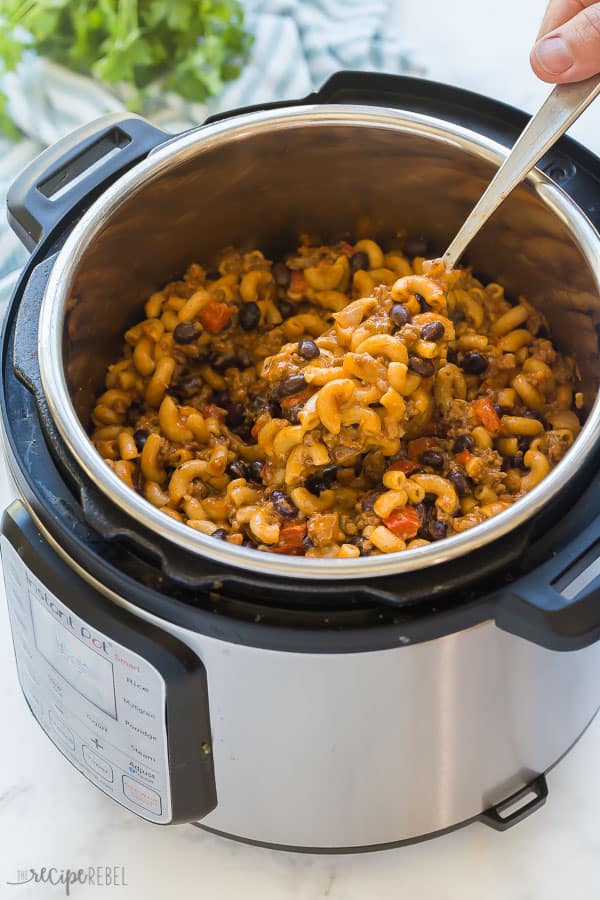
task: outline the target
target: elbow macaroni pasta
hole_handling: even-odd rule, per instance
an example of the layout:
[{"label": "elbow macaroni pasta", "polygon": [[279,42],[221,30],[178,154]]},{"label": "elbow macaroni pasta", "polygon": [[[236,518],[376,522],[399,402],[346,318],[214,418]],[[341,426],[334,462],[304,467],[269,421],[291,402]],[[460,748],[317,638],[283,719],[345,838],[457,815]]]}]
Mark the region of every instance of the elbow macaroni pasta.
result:
[{"label": "elbow macaroni pasta", "polygon": [[413,549],[475,526],[507,508],[539,483],[570,448],[580,429],[576,366],[553,347],[541,315],[522,297],[510,303],[500,284],[482,284],[467,270],[446,271],[441,262],[407,257],[397,246],[386,250],[373,239],[322,245],[306,237],[297,251],[274,265],[259,251],[226,250],[211,271],[193,263],[183,277],[149,296],[139,323],[126,331],[122,357],[110,367],[92,415],[92,441],[117,476],[165,514],[210,537],[270,552],[345,558]]}]

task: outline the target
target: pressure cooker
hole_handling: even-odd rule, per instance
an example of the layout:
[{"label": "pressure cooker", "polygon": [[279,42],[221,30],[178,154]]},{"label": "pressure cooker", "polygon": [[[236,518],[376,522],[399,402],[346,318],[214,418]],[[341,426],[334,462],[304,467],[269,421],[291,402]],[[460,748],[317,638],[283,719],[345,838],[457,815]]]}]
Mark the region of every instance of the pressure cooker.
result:
[{"label": "pressure cooker", "polygon": [[351,230],[386,240],[401,227],[429,239],[431,256],[444,249],[528,120],[524,113],[476,94],[415,78],[345,72],[305,99],[231,111],[175,137],[130,114],[104,116],[48,149],[25,170],[7,194],[10,224],[31,253],[5,318],[1,349],[2,426],[7,467],[15,500],[4,513],[1,539],[4,575],[19,680],[31,712],[65,758],[106,795],[154,824],[189,823],[248,842],[304,850],[366,850],[424,838],[477,819],[502,831],[542,805],[547,795],[546,774],[584,732],[600,705],[600,486],[599,459],[600,162],[576,142],[563,137],[499,209],[469,248],[469,266],[544,311],[560,350],[576,358],[586,421],[572,448],[547,477],[520,502],[471,531],[401,553],[345,560],[279,556],[213,540],[160,513],[121,483],[95,451],[85,430],[108,363],[117,357],[122,333],[139,315],[145,298],[193,261],[207,261],[226,245],[252,244],[277,254],[305,230],[327,238]]}]

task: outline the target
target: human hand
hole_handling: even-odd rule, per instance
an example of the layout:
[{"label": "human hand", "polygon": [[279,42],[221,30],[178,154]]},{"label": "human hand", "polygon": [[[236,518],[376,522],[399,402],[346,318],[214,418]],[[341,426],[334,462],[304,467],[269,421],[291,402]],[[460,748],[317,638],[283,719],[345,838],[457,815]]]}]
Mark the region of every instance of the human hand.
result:
[{"label": "human hand", "polygon": [[535,74],[544,81],[554,83],[577,82],[600,72],[600,3],[593,0],[550,0],[534,46],[531,52],[530,61]]}]

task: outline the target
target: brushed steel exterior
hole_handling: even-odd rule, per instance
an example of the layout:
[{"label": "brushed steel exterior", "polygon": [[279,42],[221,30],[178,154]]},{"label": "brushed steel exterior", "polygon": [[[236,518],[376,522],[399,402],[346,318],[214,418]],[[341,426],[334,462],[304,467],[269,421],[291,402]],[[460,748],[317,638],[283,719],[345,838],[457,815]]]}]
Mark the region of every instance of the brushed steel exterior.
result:
[{"label": "brushed steel exterior", "polygon": [[207,259],[228,243],[253,243],[274,252],[303,229],[331,236],[350,229],[383,237],[406,225],[429,236],[443,250],[507,152],[490,139],[442,120],[405,112],[369,107],[323,106],[280,109],[234,117],[172,140],[111,185],[75,227],[59,255],[48,282],[40,318],[39,357],[45,397],[62,437],[84,471],[108,498],[138,522],[185,549],[234,567],[290,578],[345,579],[411,571],[440,564],[489,543],[526,521],[575,475],[595,447],[600,435],[600,359],[594,326],[600,318],[598,234],[583,213],[564,192],[536,169],[500,207],[470,247],[470,258],[477,270],[498,279],[513,293],[522,293],[545,311],[561,348],[577,358],[588,419],[572,450],[540,484],[515,505],[472,530],[415,550],[355,559],[309,559],[269,554],[216,541],[162,514],[124,484],[101,460],[84,430],[94,396],[101,388],[105,365],[119,353],[123,329],[139,314],[145,297],[195,258]]},{"label": "brushed steel exterior", "polygon": [[[317,654],[267,650],[218,640],[158,618],[108,590],[70,559],[33,515],[39,529],[72,570],[115,603],[181,639],[197,654],[206,668],[218,807],[198,824],[240,839],[300,849],[364,848],[415,839],[460,824],[512,795],[558,761],[581,735],[599,708],[600,643],[576,652],[552,652],[502,630],[491,621],[428,642],[371,652]],[[68,606],[68,595],[60,598]]]}]

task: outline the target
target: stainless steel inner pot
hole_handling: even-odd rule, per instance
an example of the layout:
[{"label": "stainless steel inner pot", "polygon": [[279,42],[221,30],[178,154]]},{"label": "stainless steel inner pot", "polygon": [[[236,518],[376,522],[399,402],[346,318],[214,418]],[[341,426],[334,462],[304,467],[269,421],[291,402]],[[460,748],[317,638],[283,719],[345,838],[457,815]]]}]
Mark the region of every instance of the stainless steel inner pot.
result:
[{"label": "stainless steel inner pot", "polygon": [[546,314],[560,349],[576,358],[581,371],[587,421],[572,449],[550,475],[520,502],[474,529],[420,549],[350,560],[308,559],[269,554],[215,541],[169,518],[124,485],[98,455],[85,432],[94,396],[101,391],[107,364],[119,357],[123,331],[142,314],[143,300],[194,261],[207,262],[227,244],[257,246],[272,254],[292,246],[302,230],[318,234],[325,240],[348,231],[385,240],[402,228],[431,237],[436,251],[442,252],[506,154],[506,150],[487,138],[440,119],[382,108],[347,106],[314,106],[244,114],[172,140],[115,182],[80,220],[60,252],[47,285],[40,318],[39,357],[43,387],[53,417],[67,446],[101,491],[136,520],[183,548],[235,567],[295,578],[345,579],[399,573],[448,561],[489,543],[524,522],[573,476],[595,445],[599,434],[600,406],[596,401],[600,369],[594,323],[600,320],[600,244],[598,234],[583,213],[561,189],[537,170],[507,199],[468,250],[469,261],[483,277],[501,282],[510,294],[523,294]]}]

